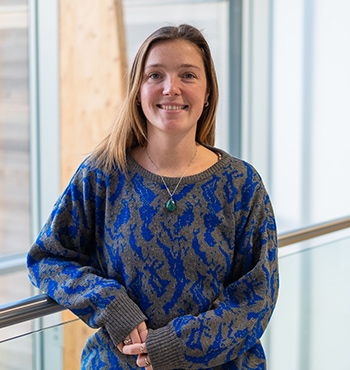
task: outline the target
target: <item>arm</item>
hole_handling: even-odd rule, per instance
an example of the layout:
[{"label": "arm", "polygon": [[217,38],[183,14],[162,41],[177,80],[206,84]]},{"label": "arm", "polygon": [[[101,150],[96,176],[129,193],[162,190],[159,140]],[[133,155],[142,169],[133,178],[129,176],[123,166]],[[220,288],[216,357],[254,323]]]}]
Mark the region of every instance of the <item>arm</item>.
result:
[{"label": "arm", "polygon": [[31,282],[63,306],[69,309],[89,325],[94,328],[105,326],[113,342],[116,346],[139,324],[146,318],[139,308],[128,296],[123,286],[116,280],[106,278],[96,256],[97,243],[94,231],[104,223],[104,198],[96,193],[96,187],[100,189],[106,186],[104,174],[87,171],[87,165],[83,164],[76,173],[65,191],[55,205],[51,215],[29,252],[27,261]]},{"label": "arm", "polygon": [[247,362],[255,365],[264,362],[264,357],[261,347],[257,344],[263,333],[271,316],[277,299],[278,279],[276,228],[271,205],[267,193],[260,182],[254,189],[243,189],[254,194],[245,197],[250,199],[242,205],[242,209],[249,209],[249,212],[242,212],[237,221],[236,230],[235,254],[231,282],[225,288],[209,310],[196,316],[189,315],[177,318],[170,322],[167,326],[154,330],[150,330],[146,342],[148,354],[154,369],[191,369],[206,368],[221,365],[233,360]]}]

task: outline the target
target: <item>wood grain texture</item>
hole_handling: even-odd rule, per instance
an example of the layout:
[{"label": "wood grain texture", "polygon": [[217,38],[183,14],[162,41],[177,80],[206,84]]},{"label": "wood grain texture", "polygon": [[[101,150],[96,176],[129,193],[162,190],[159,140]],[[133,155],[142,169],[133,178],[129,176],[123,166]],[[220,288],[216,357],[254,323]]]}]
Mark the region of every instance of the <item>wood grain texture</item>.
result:
[{"label": "wood grain texture", "polygon": [[61,162],[62,187],[65,187],[82,159],[100,142],[114,118],[118,106],[124,96],[125,90],[125,78],[127,71],[127,62],[122,7],[122,1],[110,0],[74,0],[60,0],[60,80]]},{"label": "wood grain texture", "polygon": [[[127,59],[122,6],[122,0],[60,0],[59,4],[60,20],[60,95],[61,189],[65,188],[76,169],[84,157],[91,152],[104,136],[109,126],[113,122],[118,106],[124,97],[127,71]],[[80,370],[80,359],[82,350],[86,340],[93,332],[81,321],[64,327],[64,336],[63,361],[65,370]],[[71,312],[67,311],[62,314],[65,321],[75,317]]]}]

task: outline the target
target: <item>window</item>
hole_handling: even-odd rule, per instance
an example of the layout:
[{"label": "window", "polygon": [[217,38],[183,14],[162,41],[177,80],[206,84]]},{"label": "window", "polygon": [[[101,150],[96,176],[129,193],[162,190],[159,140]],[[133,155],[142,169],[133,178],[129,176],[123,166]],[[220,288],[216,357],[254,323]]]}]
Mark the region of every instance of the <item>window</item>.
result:
[{"label": "window", "polygon": [[[22,1],[6,1],[1,3],[0,10],[0,142],[0,258],[18,254],[27,250],[30,243],[30,184],[29,123],[28,84],[28,12],[26,2]],[[19,284],[20,280],[27,281],[26,270],[1,277],[0,304],[26,297],[30,294],[29,284]]]},{"label": "window", "polygon": [[[216,140],[216,146],[228,151],[229,147],[229,128],[228,124],[229,106],[228,66],[229,40],[229,16],[228,18],[229,1],[200,1],[196,0],[188,1],[174,0],[165,2],[160,0],[144,1],[126,0],[124,3],[124,19],[126,30],[127,48],[129,63],[130,66],[138,48],[147,36],[160,27],[168,25],[178,25],[184,23],[188,23],[200,29],[206,38],[210,46],[213,56],[218,79],[220,96],[217,119]],[[164,17],[160,17],[159,14],[164,14]]]},{"label": "window", "polygon": [[347,142],[350,135],[349,114],[347,99],[350,95],[350,50],[345,46],[350,29],[346,16],[350,9],[350,4],[345,0],[340,0],[335,3],[324,0],[316,1],[268,1],[244,2],[245,41],[243,89],[244,93],[244,145],[243,156],[254,165],[262,175],[273,200],[279,233],[284,232],[346,216],[350,209],[350,194],[348,190],[350,179],[349,163],[350,155],[350,147]]},{"label": "window", "polygon": [[26,6],[1,6],[0,11],[0,97],[0,175],[1,179],[0,186],[0,254],[14,253],[26,250],[30,240],[30,231],[29,222],[30,218],[29,163],[29,131],[28,108],[28,35],[27,28],[28,26]]}]

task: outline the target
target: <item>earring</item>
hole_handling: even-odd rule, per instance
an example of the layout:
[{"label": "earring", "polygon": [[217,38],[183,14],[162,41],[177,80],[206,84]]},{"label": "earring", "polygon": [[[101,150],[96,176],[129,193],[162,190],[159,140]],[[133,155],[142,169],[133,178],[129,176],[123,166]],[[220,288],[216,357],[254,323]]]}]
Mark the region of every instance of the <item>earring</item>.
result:
[{"label": "earring", "polygon": [[204,106],[206,109],[209,105],[209,101],[207,101],[204,105]]},{"label": "earring", "polygon": [[142,103],[138,100],[136,100],[137,107],[138,106],[142,105],[140,104]]}]

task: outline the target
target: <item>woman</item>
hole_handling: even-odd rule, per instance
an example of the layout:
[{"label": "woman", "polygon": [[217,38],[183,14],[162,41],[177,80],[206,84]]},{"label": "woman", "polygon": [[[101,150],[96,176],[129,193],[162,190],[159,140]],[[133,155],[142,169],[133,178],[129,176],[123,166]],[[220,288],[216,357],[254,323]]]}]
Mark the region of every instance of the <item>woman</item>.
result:
[{"label": "woman", "polygon": [[83,162],[55,206],[50,218],[29,253],[28,266],[32,282],[60,304],[71,310],[89,325],[100,329],[88,339],[82,355],[82,369],[134,369],[142,366],[148,369],[265,369],[265,356],[259,340],[268,323],[277,299],[278,281],[276,230],[272,207],[259,175],[250,165],[213,147],[218,90],[213,63],[208,45],[200,32],[189,25],[161,28],[148,37],[136,55],[130,74],[127,96],[123,109],[111,132],[92,155]]}]

